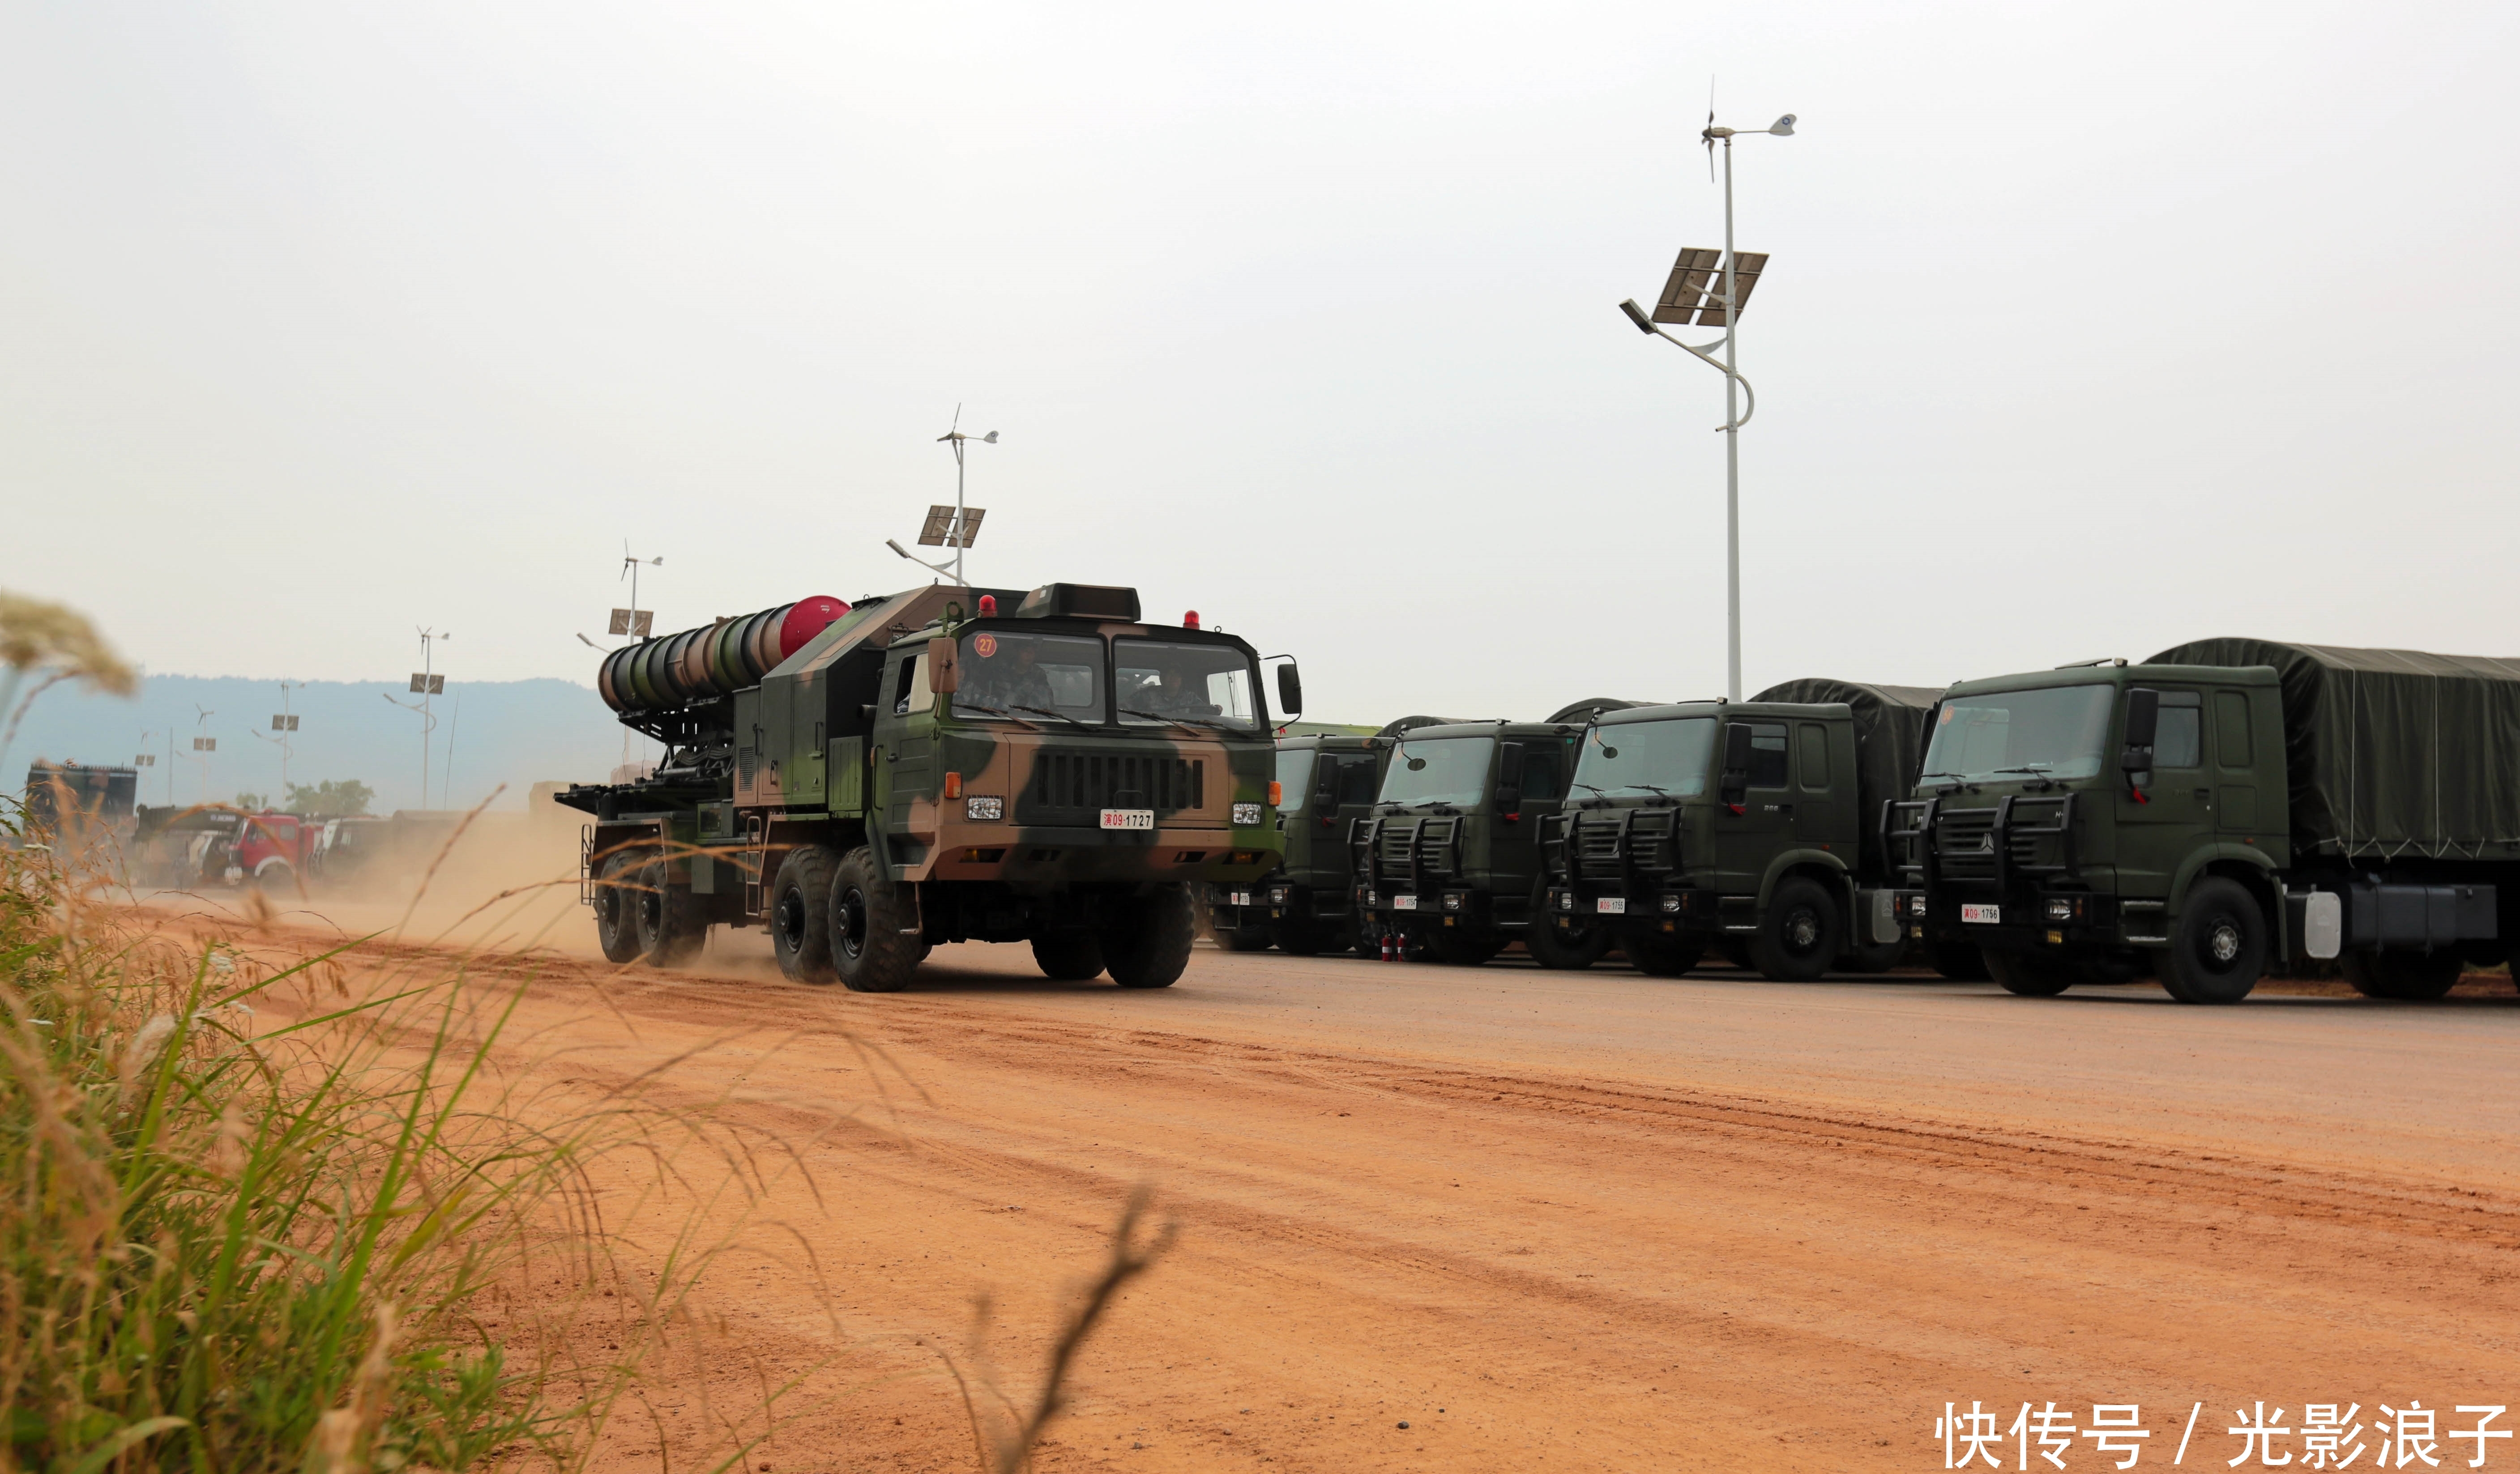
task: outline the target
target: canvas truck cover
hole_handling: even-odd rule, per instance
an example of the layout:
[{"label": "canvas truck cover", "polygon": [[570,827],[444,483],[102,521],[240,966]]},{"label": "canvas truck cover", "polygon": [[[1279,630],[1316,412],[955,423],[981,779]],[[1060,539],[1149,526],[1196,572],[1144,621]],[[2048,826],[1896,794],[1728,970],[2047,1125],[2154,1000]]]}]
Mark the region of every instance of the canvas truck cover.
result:
[{"label": "canvas truck cover", "polygon": [[1851,707],[1858,740],[1857,763],[1861,831],[1862,872],[1881,877],[1889,873],[1878,824],[1884,801],[1908,798],[1921,764],[1927,716],[1942,694],[1939,690],[1865,684],[1815,678],[1788,681],[1757,693],[1755,701],[1811,704],[1842,703]]},{"label": "canvas truck cover", "polygon": [[2408,650],[2347,648],[2226,637],[2189,643],[2157,653],[2148,663],[2218,667],[2271,666],[2279,677],[2293,843],[2297,851],[2363,858],[2507,858],[2520,838],[2520,659],[2444,655]]}]

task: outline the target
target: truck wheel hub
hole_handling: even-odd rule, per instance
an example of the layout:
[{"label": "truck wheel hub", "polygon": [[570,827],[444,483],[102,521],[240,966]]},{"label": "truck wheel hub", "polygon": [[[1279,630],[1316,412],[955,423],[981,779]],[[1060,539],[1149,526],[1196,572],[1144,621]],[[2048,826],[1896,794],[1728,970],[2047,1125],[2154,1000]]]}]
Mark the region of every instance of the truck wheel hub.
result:
[{"label": "truck wheel hub", "polygon": [[2228,921],[2217,924],[2211,932],[2208,945],[2210,956],[2217,964],[2227,966],[2236,960],[2241,950],[2241,942],[2237,927]]},{"label": "truck wheel hub", "polygon": [[1785,933],[1789,945],[1797,951],[1807,951],[1817,943],[1820,929],[1817,919],[1805,911],[1794,915],[1787,922]]}]

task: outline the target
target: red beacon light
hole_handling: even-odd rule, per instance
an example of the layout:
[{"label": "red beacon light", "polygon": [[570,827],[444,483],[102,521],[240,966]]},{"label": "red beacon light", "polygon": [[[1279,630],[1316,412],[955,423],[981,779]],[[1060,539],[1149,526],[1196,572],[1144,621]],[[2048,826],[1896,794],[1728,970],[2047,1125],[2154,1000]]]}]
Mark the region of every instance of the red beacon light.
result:
[{"label": "red beacon light", "polygon": [[1199,616],[1195,609],[1186,611],[1182,623],[1184,628],[1191,629],[1198,629],[1200,625]]},{"label": "red beacon light", "polygon": [[993,595],[984,595],[978,598],[978,616],[984,618],[997,616],[997,603]]}]

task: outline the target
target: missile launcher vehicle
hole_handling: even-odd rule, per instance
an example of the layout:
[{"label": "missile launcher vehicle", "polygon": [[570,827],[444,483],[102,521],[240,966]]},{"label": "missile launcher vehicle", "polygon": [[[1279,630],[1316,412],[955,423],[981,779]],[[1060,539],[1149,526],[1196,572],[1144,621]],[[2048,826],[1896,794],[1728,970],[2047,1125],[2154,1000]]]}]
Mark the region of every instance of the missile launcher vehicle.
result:
[{"label": "missile launcher vehicle", "polygon": [[[900,990],[938,943],[1027,942],[1046,976],[1075,982],[1106,972],[1122,987],[1167,987],[1181,974],[1193,937],[1192,886],[1254,881],[1280,864],[1274,748],[1253,648],[1224,632],[1142,623],[1134,589],[1055,583],[1027,593],[937,584],[856,603],[819,598],[625,647],[603,661],[598,689],[625,725],[666,745],[653,774],[631,782],[570,786],[554,798],[585,813],[580,887],[609,960],[675,966],[697,955],[710,926],[766,926],[788,976],[877,992]],[[1290,662],[1276,673],[1282,705],[1301,709],[1300,679]]]}]

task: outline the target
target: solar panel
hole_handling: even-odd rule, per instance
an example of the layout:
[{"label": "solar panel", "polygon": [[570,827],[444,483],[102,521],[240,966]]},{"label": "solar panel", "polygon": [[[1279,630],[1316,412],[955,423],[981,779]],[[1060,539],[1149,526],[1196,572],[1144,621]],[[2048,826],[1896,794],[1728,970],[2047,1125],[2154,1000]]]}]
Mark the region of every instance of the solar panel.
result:
[{"label": "solar panel", "polygon": [[923,546],[946,546],[956,509],[949,505],[931,505],[917,543]]},{"label": "solar panel", "polygon": [[[1655,323],[1706,326],[1725,325],[1723,253],[1719,248],[1682,248],[1651,317]],[[1744,310],[1768,257],[1768,253],[1738,252],[1734,272],[1739,306]]]}]

